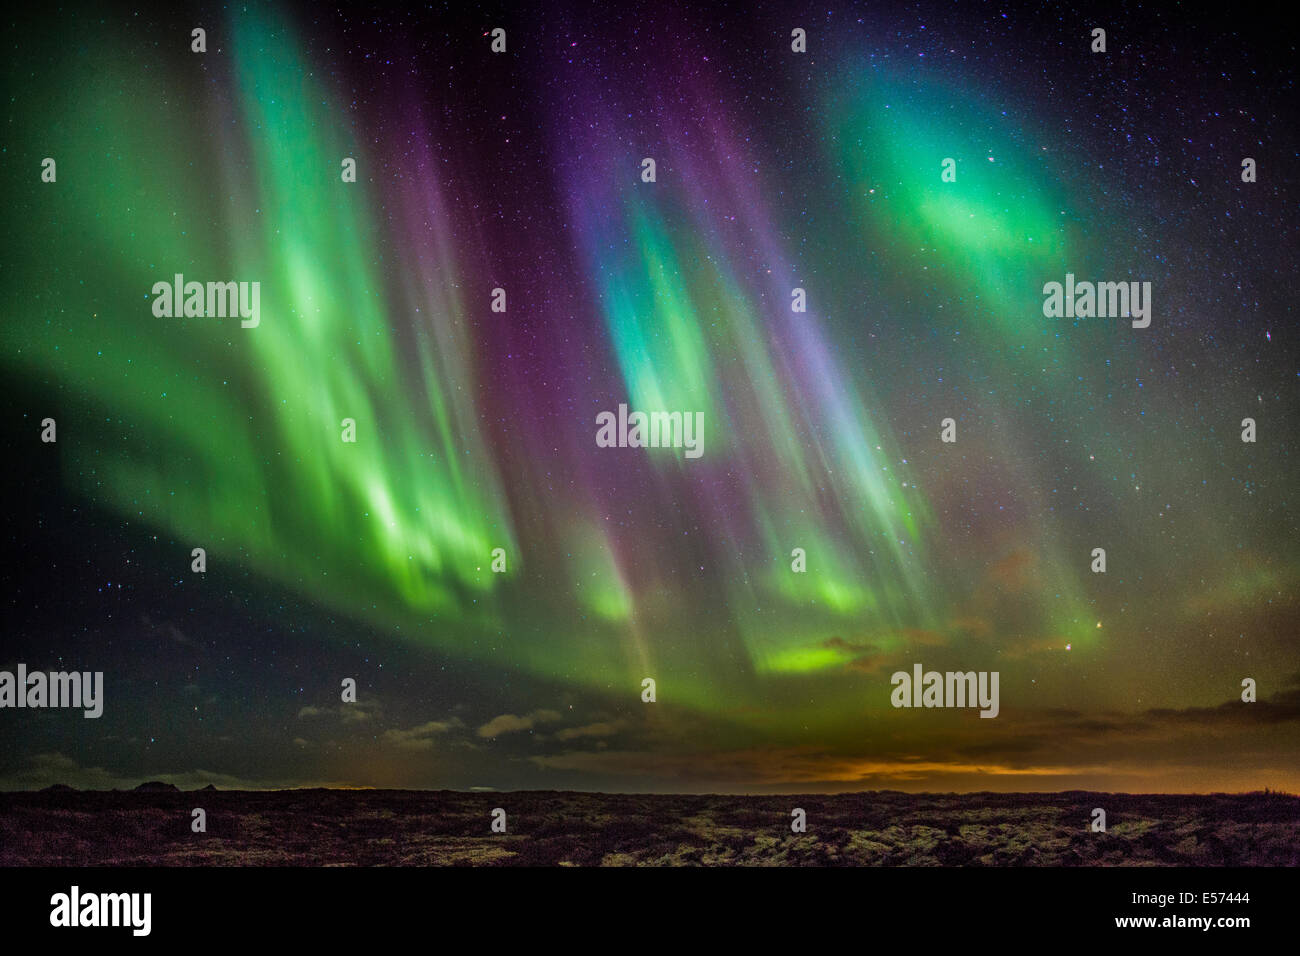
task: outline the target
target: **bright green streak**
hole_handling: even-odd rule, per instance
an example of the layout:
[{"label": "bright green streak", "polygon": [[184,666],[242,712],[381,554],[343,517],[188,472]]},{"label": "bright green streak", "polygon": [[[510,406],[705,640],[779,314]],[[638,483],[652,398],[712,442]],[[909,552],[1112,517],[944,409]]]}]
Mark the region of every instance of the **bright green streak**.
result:
[{"label": "bright green streak", "polygon": [[[836,144],[835,159],[844,171],[861,226],[871,246],[909,255],[913,268],[926,267],[926,284],[944,281],[965,290],[971,307],[981,302],[1002,334],[1031,335],[1040,331],[1043,279],[1064,271],[1065,232],[1059,211],[1065,208],[1042,186],[1043,172],[1020,159],[1025,149],[1011,138],[1012,130],[996,118],[984,117],[966,94],[935,87],[918,89],[859,73],[831,97],[826,106],[829,138]],[[956,161],[955,182],[941,182],[942,162],[950,158]]]},{"label": "bright green streak", "polygon": [[[454,297],[387,288],[373,267],[385,240],[369,219],[367,186],[341,182],[340,159],[352,155],[364,171],[367,161],[284,32],[248,13],[233,24],[235,104],[213,100],[199,107],[229,118],[230,142],[194,131],[193,106],[124,58],[102,53],[95,87],[61,90],[61,131],[47,147],[59,157],[59,182],[36,195],[47,209],[32,238],[41,255],[19,265],[14,283],[31,303],[26,316],[3,326],[4,359],[20,373],[41,381],[52,379],[91,413],[59,422],[59,446],[72,484],[124,514],[170,533],[177,540],[176,575],[189,574],[189,549],[204,546],[214,567],[245,565],[342,610],[396,623],[439,612],[459,621],[488,621],[488,613],[464,598],[498,586],[504,576],[485,573],[493,547],[505,548],[511,573],[521,562],[496,475],[477,428],[467,317]],[[242,329],[237,318],[158,318],[147,293],[176,272],[190,281],[260,281],[261,326]],[[418,310],[423,321],[405,344],[393,335]],[[454,283],[456,263],[444,256],[437,281]],[[344,417],[357,421],[357,443],[340,440]],[[159,149],[159,130],[185,130]],[[63,275],[49,279],[49,263],[62,263]],[[57,282],[57,297],[41,294]]]}]

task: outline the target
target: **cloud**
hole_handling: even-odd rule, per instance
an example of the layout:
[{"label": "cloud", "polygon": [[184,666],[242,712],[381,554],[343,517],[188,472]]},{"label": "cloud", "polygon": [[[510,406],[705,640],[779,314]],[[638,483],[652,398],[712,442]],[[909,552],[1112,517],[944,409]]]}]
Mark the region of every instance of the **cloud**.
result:
[{"label": "cloud", "polygon": [[887,669],[896,658],[896,655],[873,654],[871,655],[864,655],[845,662],[844,666],[846,670],[855,671],[868,674],[875,674]]},{"label": "cloud", "polygon": [[923,760],[912,757],[880,758],[830,754],[810,748],[788,748],[776,750],[711,751],[687,754],[628,751],[573,752],[528,758],[538,767],[624,777],[666,779],[690,786],[735,786],[743,789],[755,786],[854,784],[866,786],[912,783],[936,776],[1050,777],[1102,772],[1106,767],[1081,767],[1073,765],[1016,765],[989,760],[974,762],[955,759]]},{"label": "cloud", "polygon": [[361,723],[368,722],[380,714],[382,709],[377,700],[372,700],[365,702],[341,703],[334,707],[319,707],[308,705],[301,708],[297,714],[297,718],[314,718],[333,714],[337,716],[345,723]]},{"label": "cloud", "polygon": [[339,713],[344,723],[358,723],[370,721],[379,711],[378,705],[368,705],[357,702],[339,705]]},{"label": "cloud", "polygon": [[[1088,712],[1061,708],[1030,710],[1006,708],[1000,721],[985,721],[966,711],[926,714],[928,724],[902,746],[896,734],[883,733],[876,739],[821,739],[814,745],[792,740],[767,747],[746,744],[706,722],[693,724],[688,732],[677,720],[640,736],[640,742],[605,748],[605,735],[587,732],[592,728],[611,729],[614,721],[561,731],[552,738],[565,743],[553,751],[526,758],[535,768],[599,780],[602,786],[637,788],[650,781],[658,788],[721,792],[815,789],[996,790],[1119,789],[1206,792],[1213,789],[1244,791],[1268,785],[1294,789],[1295,773],[1290,770],[1295,722],[1300,721],[1300,688],[1287,688],[1254,704],[1231,700],[1218,705],[1128,712]],[[912,720],[912,715],[897,710],[888,716],[895,722]],[[691,740],[698,749],[682,752],[682,740]],[[1211,736],[1217,744],[1209,751],[1204,744]]]},{"label": "cloud", "polygon": [[562,729],[555,734],[559,740],[566,741],[583,738],[601,738],[615,735],[624,728],[625,722],[621,720],[613,721],[599,721],[584,726]]},{"label": "cloud", "polygon": [[511,714],[501,714],[478,728],[477,735],[482,738],[491,738],[505,734],[530,730],[539,723],[554,722],[561,719],[561,715],[554,711],[544,709],[535,711],[522,717]]},{"label": "cloud", "polygon": [[148,614],[141,616],[141,622],[145,629],[155,636],[166,640],[181,646],[198,650],[203,650],[202,646],[179,629],[175,624],[169,622],[155,623]]},{"label": "cloud", "polygon": [[1031,551],[1020,549],[1012,552],[997,562],[989,569],[988,577],[991,582],[1007,591],[1022,590],[1032,583],[1037,574],[1036,557]]},{"label": "cloud", "polygon": [[877,648],[870,643],[862,642],[850,642],[839,636],[833,636],[822,642],[821,646],[829,649],[842,650],[850,653],[861,654],[874,652]]},{"label": "cloud", "polygon": [[[836,651],[845,657],[843,669],[873,675],[896,665],[902,658],[914,653],[919,647],[942,646],[950,642],[948,636],[934,629],[906,628],[888,633],[883,644],[869,640],[848,640],[839,636],[833,636],[821,642],[816,646]],[[904,647],[893,652],[887,652],[885,647],[899,641]]]},{"label": "cloud", "polygon": [[382,738],[385,742],[399,749],[410,751],[428,751],[433,749],[434,737],[448,732],[463,725],[457,717],[447,721],[432,721],[407,729],[390,729],[385,731]]}]

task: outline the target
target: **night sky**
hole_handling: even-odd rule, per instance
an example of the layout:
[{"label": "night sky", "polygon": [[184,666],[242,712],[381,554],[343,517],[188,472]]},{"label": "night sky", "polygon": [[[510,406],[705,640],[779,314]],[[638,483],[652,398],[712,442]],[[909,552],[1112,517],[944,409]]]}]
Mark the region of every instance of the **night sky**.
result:
[{"label": "night sky", "polygon": [[[1292,35],[1225,9],[1007,4],[541,5],[530,12],[452,3],[412,13],[237,4],[6,13],[1,357],[5,448],[0,669],[104,671],[104,712],[0,709],[0,788],[127,787],[149,779],[219,787],[345,786],[720,791],[898,790],[1300,790],[1295,259],[1297,118]],[[891,674],[914,666],[1000,673],[1000,713],[891,707]],[[1077,280],[1152,283],[1151,322],[1044,316],[1044,283]],[[152,288],[180,272],[187,280],[260,282],[260,319],[154,316]],[[597,415],[628,409],[703,413],[702,450],[597,447]],[[1107,30],[1107,53],[1090,52],[1092,28]],[[192,28],[206,29],[207,53],[190,52]],[[57,443],[40,441],[44,418],[57,420]],[[807,53],[792,52],[792,29],[807,30]]]}]

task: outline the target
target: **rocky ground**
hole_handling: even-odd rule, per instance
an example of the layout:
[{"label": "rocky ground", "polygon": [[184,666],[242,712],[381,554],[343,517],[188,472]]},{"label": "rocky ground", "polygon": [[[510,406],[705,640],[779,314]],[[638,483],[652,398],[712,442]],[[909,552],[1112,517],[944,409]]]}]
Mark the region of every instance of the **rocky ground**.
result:
[{"label": "rocky ground", "polygon": [[[190,791],[146,784],[134,791],[84,792],[65,789],[0,794],[0,865],[360,866],[633,866],[927,866],[1300,865],[1300,798],[1274,793],[1204,796],[1100,794],[1095,793],[918,795],[888,792],[835,795],[747,796],[616,795],[563,792],[471,793],[436,791],[299,790],[270,792]],[[491,813],[497,806],[506,810],[507,833],[491,833]],[[791,810],[806,810],[807,833],[791,833]],[[1091,833],[1092,809],[1106,810],[1107,831]],[[206,810],[206,833],[190,829],[194,807]]]}]

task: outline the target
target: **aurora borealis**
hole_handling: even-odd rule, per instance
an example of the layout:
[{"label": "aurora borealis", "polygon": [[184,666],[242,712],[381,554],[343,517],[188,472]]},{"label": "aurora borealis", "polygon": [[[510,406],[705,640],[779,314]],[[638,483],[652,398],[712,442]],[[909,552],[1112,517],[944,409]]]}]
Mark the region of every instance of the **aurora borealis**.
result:
[{"label": "aurora borealis", "polygon": [[[0,333],[8,446],[4,666],[104,671],[104,716],[0,712],[0,786],[121,786],[144,778],[255,787],[306,785],[663,790],[1300,790],[1300,670],[1294,463],[1298,382],[1292,301],[1297,132],[1287,43],[1260,26],[1226,38],[1160,13],[1104,14],[1111,52],[1089,53],[1090,14],[897,5],[693,12],[674,4],[595,10],[547,5],[546,11],[319,12],[306,5],[22,15],[7,55],[5,314]],[[891,708],[889,674],[913,667],[1001,672],[1000,715]],[[1042,286],[1066,275],[1153,283],[1153,322],[1044,317]],[[260,282],[262,321],[153,315],[149,290],[179,273],[200,281]],[[596,416],[619,407],[704,414],[704,450],[597,447]],[[1259,182],[1240,182],[1244,156],[1259,160]],[[791,52],[791,28],[808,29],[808,53]],[[1242,418],[1258,421],[1258,442],[1239,441]],[[1258,681],[1259,701],[1239,701],[1245,677]],[[207,52],[190,52],[193,27],[206,29]],[[357,703],[339,702],[346,677],[357,679]],[[190,571],[192,548],[206,549],[208,571]],[[506,29],[507,52],[490,51],[492,28]],[[57,420],[57,443],[40,442],[45,417]],[[1089,570],[1094,547],[1107,551],[1106,573]],[[57,159],[57,181],[41,182],[43,158]]]}]

